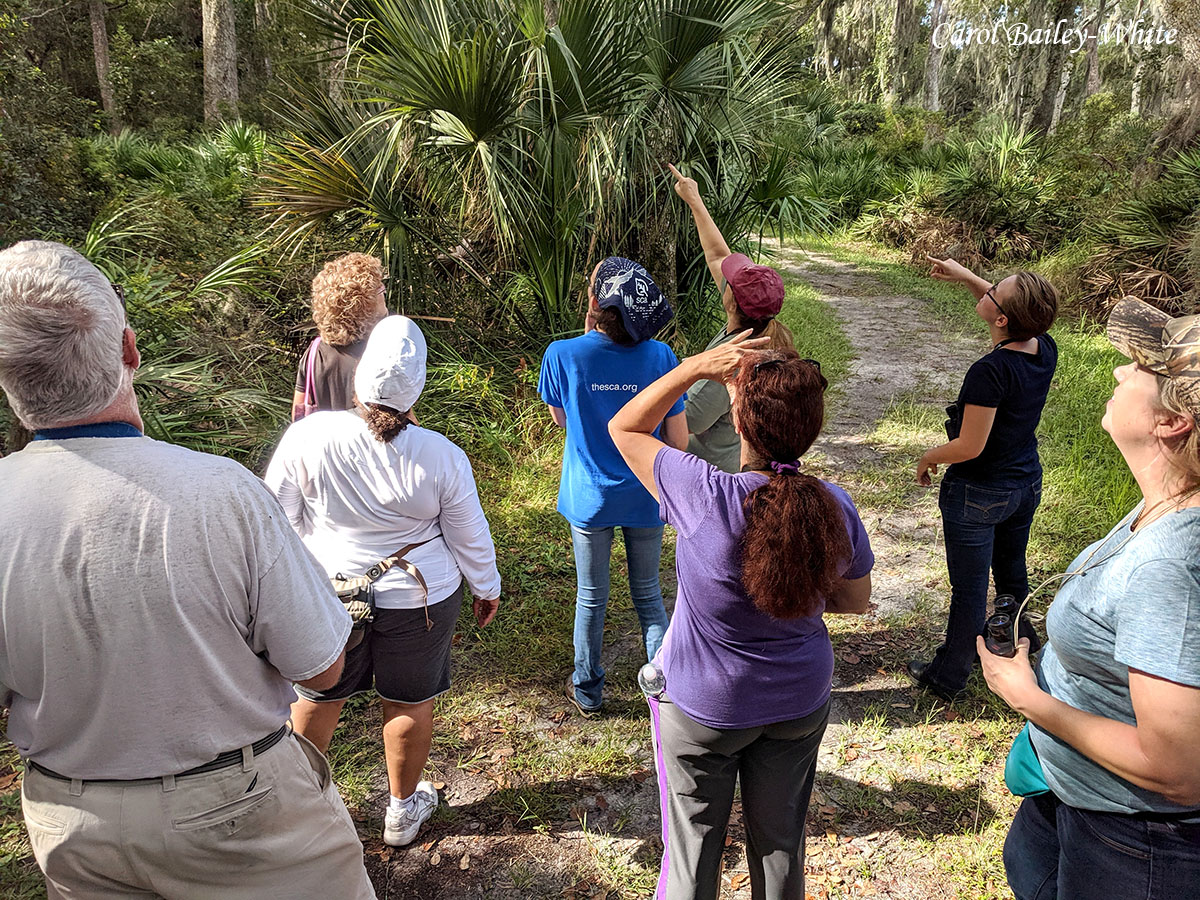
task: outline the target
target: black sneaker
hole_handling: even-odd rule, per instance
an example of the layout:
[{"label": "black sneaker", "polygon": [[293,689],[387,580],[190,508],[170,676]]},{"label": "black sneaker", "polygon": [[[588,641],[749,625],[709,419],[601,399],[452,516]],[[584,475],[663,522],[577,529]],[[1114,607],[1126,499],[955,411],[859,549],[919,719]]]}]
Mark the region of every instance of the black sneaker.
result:
[{"label": "black sneaker", "polygon": [[589,708],[584,706],[579,702],[573,682],[573,677],[569,675],[566,685],[566,696],[584,718],[589,719],[593,719],[599,717],[602,711],[602,707]]},{"label": "black sneaker", "polygon": [[967,693],[966,689],[952,690],[941,685],[928,676],[927,673],[930,663],[912,659],[906,666],[907,674],[917,685],[933,693],[947,702],[954,702],[965,697]]}]

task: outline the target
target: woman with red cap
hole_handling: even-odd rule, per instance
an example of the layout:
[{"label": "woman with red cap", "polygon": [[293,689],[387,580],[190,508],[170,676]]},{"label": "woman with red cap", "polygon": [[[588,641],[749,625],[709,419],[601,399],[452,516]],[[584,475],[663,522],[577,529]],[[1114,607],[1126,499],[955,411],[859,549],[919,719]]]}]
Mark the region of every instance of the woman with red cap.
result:
[{"label": "woman with red cap", "polygon": [[[795,347],[790,330],[775,318],[781,309],[785,293],[782,278],[774,268],[756,264],[746,255],[732,252],[700,196],[696,180],[681,174],[672,164],[668,166],[676,179],[675,190],[691,210],[709,270],[719,288],[726,317],[725,328],[710,341],[706,350],[730,342],[737,333],[750,329],[753,337],[769,337],[768,349],[789,350]],[[723,383],[706,379],[698,382],[688,391],[685,408],[690,436],[687,451],[727,472],[735,473],[740,470],[741,441],[731,419],[729,394]]]}]

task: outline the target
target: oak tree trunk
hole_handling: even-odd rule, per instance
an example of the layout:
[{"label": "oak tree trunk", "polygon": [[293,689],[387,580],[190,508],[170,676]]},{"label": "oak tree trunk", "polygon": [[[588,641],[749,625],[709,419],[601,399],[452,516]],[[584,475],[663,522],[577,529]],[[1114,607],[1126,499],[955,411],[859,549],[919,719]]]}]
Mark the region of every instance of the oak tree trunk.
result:
[{"label": "oak tree trunk", "polygon": [[1064,61],[1054,104],[1051,120],[1048,127],[1048,133],[1054,133],[1059,123],[1068,87],[1074,67],[1072,59],[1068,56]]},{"label": "oak tree trunk", "polygon": [[1098,32],[1104,21],[1107,0],[1100,0],[1096,16],[1090,28],[1086,46],[1087,62],[1087,78],[1084,96],[1089,97],[1098,91],[1101,84],[1098,55]]},{"label": "oak tree trunk", "polygon": [[897,0],[895,15],[893,21],[893,44],[891,50],[889,64],[888,82],[885,86],[885,98],[888,103],[903,102],[908,93],[905,87],[905,77],[912,54],[914,40],[916,36],[918,23],[912,0]]},{"label": "oak tree trunk", "polygon": [[270,32],[271,20],[271,12],[267,0],[255,0],[254,6],[255,42],[259,50],[259,60],[264,81],[270,81],[272,72],[272,61],[267,45],[267,38]]},{"label": "oak tree trunk", "polygon": [[106,11],[104,0],[89,0],[89,14],[93,40],[93,50],[97,77],[103,110],[108,117],[110,134],[119,134],[122,129],[120,114],[116,108],[114,89],[110,73],[109,47],[105,15]]},{"label": "oak tree trunk", "polygon": [[229,0],[202,0],[203,60],[204,82],[204,116],[207,123],[218,122],[227,116],[236,117],[238,113],[238,101],[237,41],[233,3]]},{"label": "oak tree trunk", "polygon": [[[1064,61],[1069,56],[1065,43],[1051,43],[1046,56],[1045,76],[1040,97],[1035,108],[1030,124],[1031,128],[1044,133],[1050,130],[1058,95]],[[1057,0],[1047,24],[1051,30],[1056,30],[1058,22],[1066,20],[1069,25],[1074,19],[1075,0]]]},{"label": "oak tree trunk", "polygon": [[946,0],[933,0],[930,13],[931,29],[929,47],[924,76],[924,108],[931,111],[940,111],[940,85],[942,64],[945,46],[944,40],[940,40],[941,48],[935,42],[935,36],[939,36],[938,27],[947,18],[947,7]]},{"label": "oak tree trunk", "polygon": [[1136,116],[1142,114],[1142,104],[1143,84],[1146,64],[1144,56],[1139,58],[1134,70],[1132,88],[1130,113]]}]

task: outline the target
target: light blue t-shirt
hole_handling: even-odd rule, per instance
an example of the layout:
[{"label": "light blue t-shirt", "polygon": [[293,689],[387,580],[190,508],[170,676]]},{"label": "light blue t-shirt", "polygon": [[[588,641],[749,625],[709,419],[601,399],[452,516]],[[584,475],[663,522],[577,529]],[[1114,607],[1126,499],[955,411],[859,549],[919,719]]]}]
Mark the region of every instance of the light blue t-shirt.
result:
[{"label": "light blue t-shirt", "polygon": [[[1085,570],[1065,582],[1050,608],[1046,622],[1049,641],[1039,663],[1039,683],[1053,696],[1078,709],[1128,724],[1136,724],[1129,688],[1129,668],[1187,686],[1200,687],[1200,507],[1172,512],[1132,533],[1129,528],[1141,504],[1100,541],[1085,549],[1067,571]],[[1112,773],[1048,733],[1032,725],[1031,736],[1050,788],[1063,802],[1078,808],[1123,814],[1144,812],[1177,813],[1187,810]]]},{"label": "light blue t-shirt", "polygon": [[[650,339],[629,347],[617,344],[600,331],[592,331],[576,338],[552,342],[543,357],[538,388],[542,399],[550,406],[562,408],[566,414],[566,440],[557,509],[570,523],[578,527],[659,527],[658,504],[632,473],[611,440],[607,428],[610,419],[638,392],[678,365],[678,359],[666,344]],[[682,397],[671,408],[668,415],[675,415],[685,410]]]}]

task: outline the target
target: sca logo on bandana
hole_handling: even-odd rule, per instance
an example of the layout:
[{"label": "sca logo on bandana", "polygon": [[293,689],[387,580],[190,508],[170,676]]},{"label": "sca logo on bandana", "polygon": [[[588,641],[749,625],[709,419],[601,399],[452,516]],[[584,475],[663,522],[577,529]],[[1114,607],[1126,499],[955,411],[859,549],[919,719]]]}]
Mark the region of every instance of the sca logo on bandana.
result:
[{"label": "sca logo on bandana", "polygon": [[603,300],[624,295],[624,305],[628,310],[645,314],[650,312],[657,306],[658,300],[651,281],[643,272],[635,268],[630,268],[603,279],[601,293]]}]

